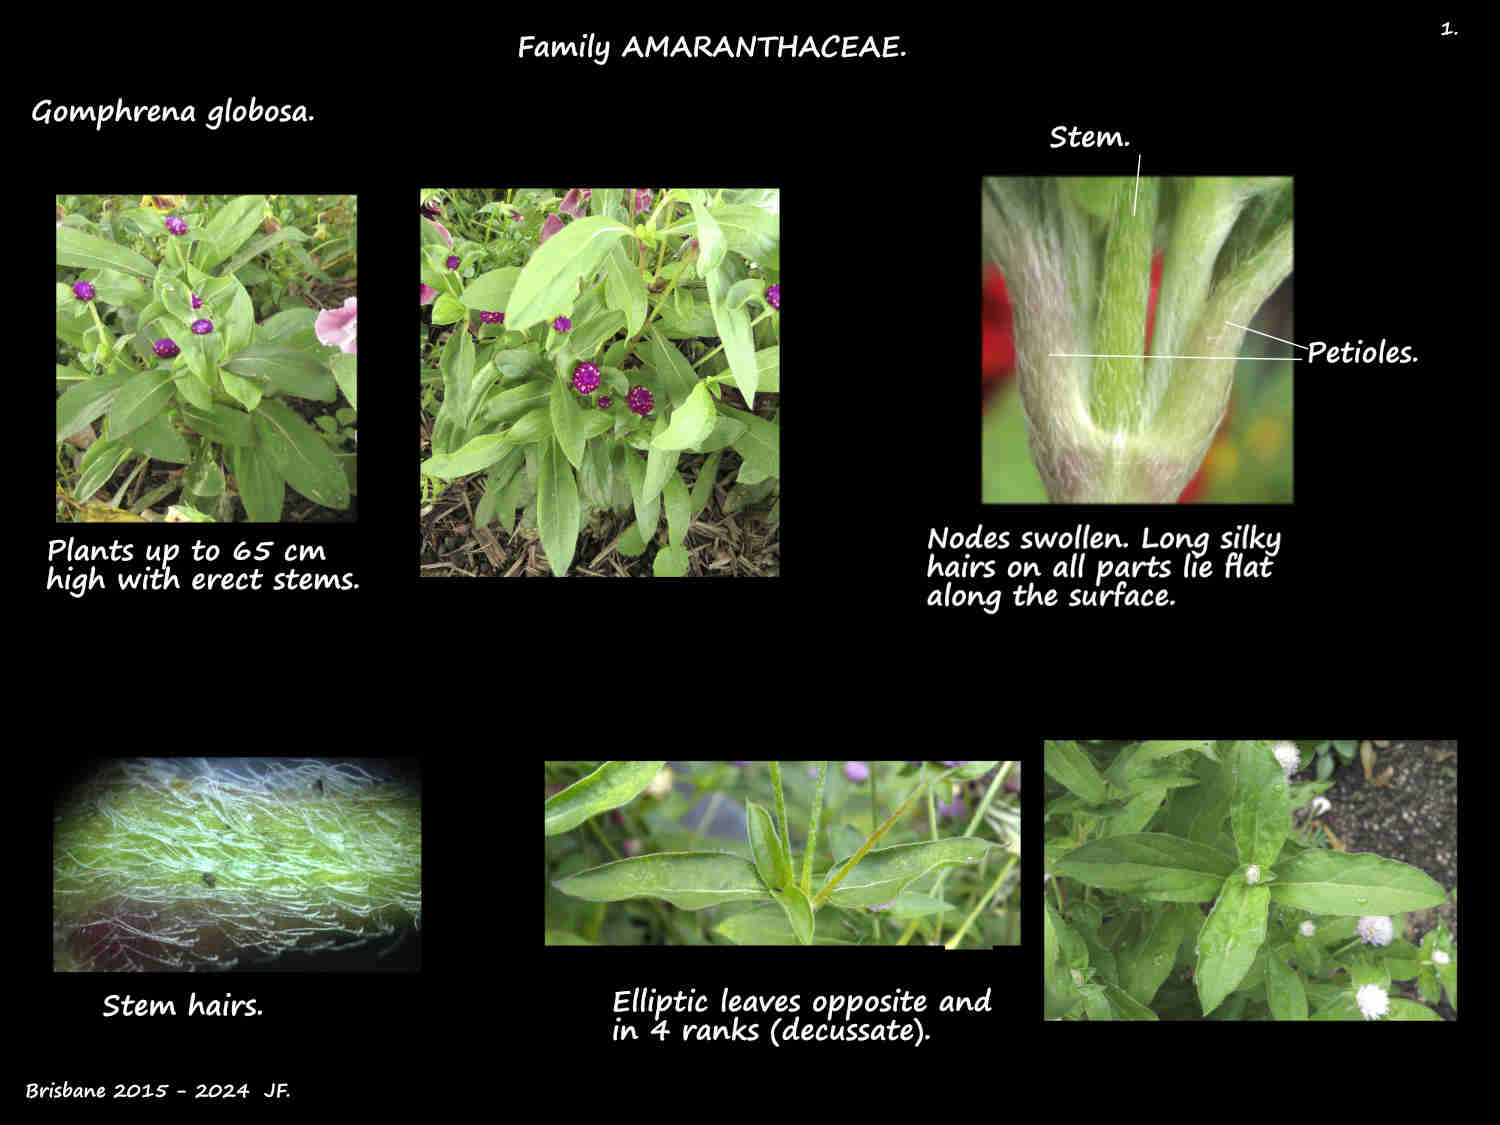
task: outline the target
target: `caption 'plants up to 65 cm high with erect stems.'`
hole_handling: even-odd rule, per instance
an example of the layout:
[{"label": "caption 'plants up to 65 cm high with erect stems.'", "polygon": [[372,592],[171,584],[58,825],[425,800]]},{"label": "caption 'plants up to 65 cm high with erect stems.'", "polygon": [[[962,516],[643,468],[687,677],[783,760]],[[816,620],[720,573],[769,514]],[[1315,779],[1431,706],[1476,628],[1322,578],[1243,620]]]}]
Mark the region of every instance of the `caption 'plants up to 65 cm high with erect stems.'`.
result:
[{"label": "caption 'plants up to 65 cm high with erect stems.'", "polygon": [[[724,762],[686,764],[696,785],[686,796],[676,792],[665,762],[548,763],[548,778],[583,776],[545,801],[546,836],[563,838],[549,854],[548,944],[600,944],[605,908],[580,909],[555,894],[599,904],[646,900],[633,910],[670,944],[829,945],[929,943],[954,948],[1018,943],[1019,796],[1008,787],[1018,784],[1015,762],[846,762],[841,775],[829,775],[830,763]],[[674,824],[707,795],[727,791],[762,797],[737,805],[742,844],[732,850],[705,850]],[[788,808],[808,816],[803,856],[796,856]],[[638,832],[655,834],[669,849],[643,854]],[[881,785],[907,795],[892,810],[881,804]],[[961,835],[944,835],[940,825],[949,818],[964,824]]]},{"label": "caption 'plants up to 65 cm high with erect stems.'", "polygon": [[1293,783],[1288,778],[1311,762],[1316,743],[1187,740],[1109,743],[1048,742],[1044,763],[1050,782],[1045,846],[1049,869],[1044,938],[1046,1015],[1061,1019],[1273,1019],[1278,1020],[1441,1019],[1431,1007],[1391,994],[1393,981],[1416,980],[1424,1001],[1435,1004],[1444,990],[1457,1011],[1457,946],[1443,924],[1414,945],[1401,935],[1400,915],[1446,903],[1444,888],[1416,867],[1379,857],[1321,849],[1292,833],[1292,813],[1328,787],[1325,782]]}]

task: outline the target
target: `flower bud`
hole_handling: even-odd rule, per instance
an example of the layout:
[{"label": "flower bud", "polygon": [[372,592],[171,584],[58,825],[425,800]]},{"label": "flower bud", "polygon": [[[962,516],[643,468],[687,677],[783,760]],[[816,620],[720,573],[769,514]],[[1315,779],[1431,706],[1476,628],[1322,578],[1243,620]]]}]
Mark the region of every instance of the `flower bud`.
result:
[{"label": "flower bud", "polygon": [[461,259],[456,255],[449,255],[447,258],[445,263],[448,269],[453,270],[458,269]]},{"label": "flower bud", "polygon": [[1283,770],[1286,777],[1290,778],[1300,766],[1300,752],[1293,742],[1283,741],[1275,744],[1273,748],[1273,752]]},{"label": "flower bud", "polygon": [[565,332],[570,330],[572,326],[570,318],[559,316],[554,321],[552,325],[553,329],[558,332]]},{"label": "flower bud", "polygon": [[1432,960],[1435,965],[1446,965],[1450,963],[1450,958],[1448,954],[1442,950],[1438,949],[1434,949],[1432,953]]},{"label": "flower bud", "polygon": [[207,319],[200,319],[193,322],[190,327],[192,332],[197,335],[206,335],[212,333],[213,329],[211,321]]},{"label": "flower bud", "polygon": [[76,298],[81,301],[89,301],[95,298],[95,289],[91,283],[84,281],[78,281],[72,286],[72,290]]},{"label": "flower bud", "polygon": [[169,233],[176,235],[186,234],[187,228],[185,221],[178,217],[174,216],[167,216],[164,221],[165,226]]},{"label": "flower bud", "polygon": [[766,290],[765,295],[766,303],[773,309],[779,311],[780,306],[779,299],[779,283],[770,285]]},{"label": "flower bud", "polygon": [[480,310],[479,315],[482,322],[488,324],[503,323],[506,315],[502,312]]},{"label": "flower bud", "polygon": [[1299,932],[1303,937],[1310,938],[1316,934],[1316,924],[1310,920],[1305,920],[1299,924]]},{"label": "flower bud", "polygon": [[1259,866],[1252,864],[1246,869],[1245,879],[1246,883],[1253,886],[1259,884],[1261,880],[1261,871]]},{"label": "flower bud", "polygon": [[169,338],[160,338],[153,343],[153,351],[159,358],[172,358],[180,353],[180,348]]}]

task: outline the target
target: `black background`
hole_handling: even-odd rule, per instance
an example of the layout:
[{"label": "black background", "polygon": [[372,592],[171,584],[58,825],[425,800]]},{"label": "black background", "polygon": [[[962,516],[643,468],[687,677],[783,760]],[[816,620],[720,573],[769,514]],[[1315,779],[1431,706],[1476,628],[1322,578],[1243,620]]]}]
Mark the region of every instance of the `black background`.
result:
[{"label": "black background", "polygon": [[[52,260],[45,197],[66,191],[356,192],[360,195],[361,401],[359,524],[262,530],[277,541],[329,543],[332,569],[358,573],[354,594],[43,594],[49,538],[238,541],[262,528],[56,525],[44,488],[11,492],[23,709],[48,739],[187,753],[358,743],[358,753],[426,753],[423,972],[395,982],[359,975],[261,977],[251,990],[267,1015],[255,1020],[102,1020],[97,982],[53,980],[38,877],[10,930],[24,987],[25,1040],[12,1057],[13,1081],[296,1082],[300,1105],[395,1110],[504,1100],[543,1061],[548,1082],[577,1090],[576,1066],[635,1073],[658,1054],[610,1047],[608,993],[637,985],[811,992],[816,986],[995,984],[1000,1011],[982,1034],[939,1021],[927,1059],[1009,1057],[1010,1032],[1038,1023],[1036,902],[1026,902],[1027,950],[978,954],[876,949],[839,957],[731,950],[543,950],[521,884],[520,774],[540,756],[618,756],[659,743],[729,752],[814,738],[872,758],[899,749],[988,749],[1036,768],[1039,739],[1241,729],[1460,735],[1472,706],[1471,675],[1454,644],[1476,630],[1480,471],[1490,316],[1475,317],[1474,278],[1493,238],[1475,162],[1477,29],[1441,39],[1438,17],[1404,15],[1325,24],[1248,9],[1176,24],[1157,14],[1097,18],[1080,8],[869,31],[904,36],[905,60],[633,63],[566,60],[518,63],[505,20],[462,43],[414,18],[408,45],[288,79],[272,59],[151,87],[63,72],[12,97],[12,129],[30,158],[20,201],[31,261]],[[781,579],[724,583],[419,582],[417,575],[415,397],[409,290],[419,255],[410,224],[419,187],[583,184],[603,181],[782,186],[789,370],[783,477],[792,484]],[[1295,505],[1274,507],[982,508],[978,505],[978,180],[988,174],[1130,173],[1135,155],[1049,151],[1052,125],[1120,130],[1158,174],[1292,174],[1297,178],[1297,339],[1388,339],[1421,355],[1418,366],[1298,369]],[[1263,584],[1205,585],[1167,610],[928,610],[927,529],[1096,526],[1135,539],[1147,513],[1155,529],[1217,532],[1245,520],[1284,532],[1276,578]],[[215,105],[258,101],[308,105],[312,126],[33,125],[37,100]],[[46,425],[24,423],[16,464],[43,464]],[[33,370],[25,410],[40,423],[54,390]],[[11,353],[44,370],[45,324]],[[46,310],[21,268],[12,266],[12,298]],[[45,869],[46,836],[14,840],[16,853]],[[672,1082],[713,1084],[713,1072],[672,1064]],[[1034,849],[1024,885],[1041,886]]]}]

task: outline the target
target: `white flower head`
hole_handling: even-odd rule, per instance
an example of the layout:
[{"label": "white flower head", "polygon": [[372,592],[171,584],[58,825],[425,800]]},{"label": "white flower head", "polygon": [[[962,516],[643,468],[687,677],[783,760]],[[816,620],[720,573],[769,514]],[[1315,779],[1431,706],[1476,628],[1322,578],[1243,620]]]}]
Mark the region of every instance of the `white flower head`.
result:
[{"label": "white flower head", "polygon": [[1285,775],[1288,779],[1300,766],[1300,753],[1295,744],[1289,741],[1276,742],[1273,748],[1273,752],[1281,766]]},{"label": "white flower head", "polygon": [[1246,869],[1245,879],[1248,884],[1253,886],[1261,882],[1261,871],[1259,866],[1252,864]]},{"label": "white flower head", "polygon": [[1356,932],[1362,942],[1373,945],[1386,946],[1391,942],[1393,934],[1393,922],[1388,916],[1362,916],[1357,924]]},{"label": "white flower head", "polygon": [[1299,930],[1302,936],[1310,938],[1314,936],[1316,932],[1316,926],[1314,922],[1310,920],[1305,920],[1300,923]]},{"label": "white flower head", "polygon": [[1445,965],[1449,963],[1450,959],[1447,953],[1439,949],[1434,949],[1432,953],[1432,959],[1435,964],[1440,965]]},{"label": "white flower head", "polygon": [[1356,1001],[1361,1012],[1366,1019],[1376,1019],[1387,1014],[1389,1007],[1389,998],[1386,990],[1374,984],[1367,984],[1358,989],[1356,996]]},{"label": "white flower head", "polygon": [[1312,816],[1318,816],[1331,810],[1331,803],[1324,797],[1318,796],[1309,804],[1310,811]]}]

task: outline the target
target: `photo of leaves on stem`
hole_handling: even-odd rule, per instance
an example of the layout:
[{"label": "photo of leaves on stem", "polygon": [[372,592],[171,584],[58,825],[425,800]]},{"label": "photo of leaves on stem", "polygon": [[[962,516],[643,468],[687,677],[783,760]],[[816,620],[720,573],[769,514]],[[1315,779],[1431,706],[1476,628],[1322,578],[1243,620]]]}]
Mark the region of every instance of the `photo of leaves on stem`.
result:
[{"label": "photo of leaves on stem", "polygon": [[986,179],[981,190],[983,281],[983,503],[1065,503],[1290,502],[1292,498],[1292,343],[1293,185],[1290,177],[1031,177]]},{"label": "photo of leaves on stem", "polygon": [[1020,944],[1020,762],[661,762],[546,762],[545,831],[547,842],[546,945],[929,945],[968,949]]},{"label": "photo of leaves on stem", "polygon": [[422,899],[421,780],[414,763],[393,759],[158,758],[108,760],[94,764],[58,787],[53,818],[54,970],[80,972],[271,970],[324,971],[408,971],[420,968]]},{"label": "photo of leaves on stem", "polygon": [[56,461],[58,522],[348,522],[357,515],[357,205],[356,196],[244,195],[57,196],[57,358]]},{"label": "photo of leaves on stem", "polygon": [[780,191],[772,188],[424,189],[421,194],[421,574],[425,577],[770,577],[779,575],[779,308]]},{"label": "photo of leaves on stem", "polygon": [[[1330,743],[1260,740],[1168,740],[1139,742],[1053,741],[1044,744],[1047,885],[1043,956],[1046,1018],[1068,1020],[1442,1021],[1437,1004],[1444,997],[1457,1018],[1457,939],[1442,912],[1457,896],[1420,867],[1371,852],[1351,851],[1317,819],[1331,807],[1323,795],[1335,783],[1306,777]],[[1413,823],[1413,805],[1438,813],[1427,821],[1432,834],[1455,833],[1456,793],[1434,772],[1429,775],[1448,799],[1433,806],[1413,792],[1400,823]],[[1441,761],[1426,753],[1405,755],[1406,762]]]}]

